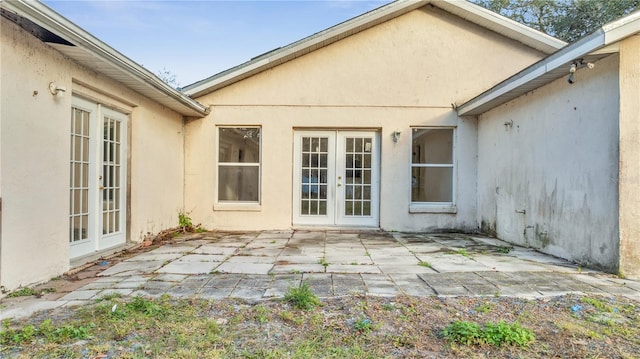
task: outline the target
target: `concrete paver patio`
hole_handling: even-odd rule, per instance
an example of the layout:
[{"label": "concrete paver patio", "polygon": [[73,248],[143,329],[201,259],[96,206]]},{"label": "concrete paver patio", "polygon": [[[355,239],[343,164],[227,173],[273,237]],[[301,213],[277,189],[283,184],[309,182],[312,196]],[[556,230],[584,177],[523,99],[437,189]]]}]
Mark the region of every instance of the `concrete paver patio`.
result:
[{"label": "concrete paver patio", "polygon": [[140,295],[154,297],[166,294],[177,297],[190,297],[207,299],[238,298],[253,300],[282,297],[290,287],[306,281],[319,297],[361,294],[388,296],[402,295],[423,296],[459,296],[500,295],[532,298],[578,292],[583,293],[614,294],[640,300],[640,282],[620,279],[599,272],[583,270],[570,262],[521,247],[516,247],[496,239],[475,235],[450,233],[438,234],[394,233],[373,231],[353,232],[311,231],[264,231],[247,233],[205,233],[198,238],[165,245],[123,260],[98,274],[98,279],[72,291],[56,300],[34,301],[30,304],[2,309],[0,319],[25,316],[37,310],[80,304],[114,293],[126,296]]}]

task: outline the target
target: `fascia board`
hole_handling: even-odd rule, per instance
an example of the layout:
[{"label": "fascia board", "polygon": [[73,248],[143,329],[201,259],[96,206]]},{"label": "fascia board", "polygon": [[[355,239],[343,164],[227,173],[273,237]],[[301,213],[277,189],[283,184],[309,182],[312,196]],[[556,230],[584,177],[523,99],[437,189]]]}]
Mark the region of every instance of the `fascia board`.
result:
[{"label": "fascia board", "polygon": [[241,65],[188,86],[182,89],[183,93],[196,97],[203,95],[215,86],[242,76],[255,70],[259,69],[293,54],[300,53],[319,44],[330,42],[337,37],[366,25],[373,21],[412,9],[420,8],[431,1],[425,0],[417,1],[403,0],[379,8],[367,13],[295,42],[276,51],[265,55]]},{"label": "fascia board", "polygon": [[[575,43],[564,48],[515,75],[472,99],[459,106],[457,109],[460,116],[471,115],[477,115],[489,109],[477,113],[476,110],[486,104],[517,89],[535,79],[561,67],[594,51],[604,46],[605,38],[604,32],[600,30],[590,35]],[[497,106],[510,100],[506,100]],[[519,96],[521,94],[517,94],[514,98]]]},{"label": "fascia board", "polygon": [[87,32],[43,4],[37,1],[14,0],[8,1],[0,1],[2,7],[27,18],[42,27],[66,39],[75,45],[86,50],[94,56],[114,66],[127,74],[133,79],[167,95],[190,110],[195,111],[201,115],[206,115],[209,109],[205,106],[177,91],[147,70]]},{"label": "fascia board", "polygon": [[[445,10],[455,7],[463,11],[481,18],[501,28],[500,33],[509,37],[514,38],[513,33],[523,35],[528,41],[524,44],[549,54],[567,45],[566,42],[537,30],[531,28],[511,19],[496,13],[485,8],[467,1],[457,1],[432,1],[432,4]],[[505,32],[511,32],[510,36]]]}]

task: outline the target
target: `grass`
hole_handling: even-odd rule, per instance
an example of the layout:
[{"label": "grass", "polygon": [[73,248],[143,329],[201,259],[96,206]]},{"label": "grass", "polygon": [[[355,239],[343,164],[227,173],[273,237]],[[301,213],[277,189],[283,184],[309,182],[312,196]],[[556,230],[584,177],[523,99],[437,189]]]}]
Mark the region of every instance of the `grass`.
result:
[{"label": "grass", "polygon": [[444,337],[453,342],[466,345],[481,345],[488,344],[496,346],[508,345],[523,346],[527,346],[535,340],[535,336],[531,330],[523,327],[516,323],[509,324],[503,321],[496,323],[488,322],[481,326],[475,322],[463,321],[455,321],[446,327],[443,331]]},{"label": "grass", "polygon": [[[514,298],[486,298],[392,297],[346,296],[322,300],[322,305],[305,281],[300,286],[288,289],[289,300],[270,300],[253,303],[232,299],[219,300],[181,299],[164,296],[154,299],[140,297],[130,298],[114,295],[104,296],[88,305],[74,308],[59,308],[19,322],[4,321],[0,330],[0,357],[33,358],[362,358],[482,357],[487,358],[612,357],[635,358],[640,348],[640,311],[637,302],[623,298],[607,298],[596,296],[569,296],[530,300]],[[603,314],[613,319],[613,323],[606,324],[589,320],[589,314]],[[570,308],[577,304],[583,307],[580,315],[574,315]],[[296,306],[298,302],[315,304],[306,309],[306,305]]]},{"label": "grass", "polygon": [[27,296],[34,296],[39,294],[39,292],[31,288],[25,287],[17,290],[7,295],[8,298],[22,297]]},{"label": "grass", "polygon": [[304,310],[310,310],[321,304],[317,296],[313,292],[309,286],[308,282],[304,282],[298,287],[290,287],[284,297],[284,301],[288,302],[294,305],[296,308]]},{"label": "grass", "polygon": [[421,261],[417,264],[420,266],[428,268],[432,268],[432,266],[429,262],[425,261]]}]

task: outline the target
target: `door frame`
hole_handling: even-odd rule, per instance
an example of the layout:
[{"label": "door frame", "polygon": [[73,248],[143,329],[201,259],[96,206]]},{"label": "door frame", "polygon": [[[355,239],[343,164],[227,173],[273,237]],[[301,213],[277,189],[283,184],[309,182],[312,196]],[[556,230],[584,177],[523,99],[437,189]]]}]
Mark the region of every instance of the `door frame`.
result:
[{"label": "door frame", "polygon": [[[87,196],[88,200],[87,223],[87,238],[74,243],[69,242],[69,259],[73,260],[94,254],[126,243],[129,227],[129,203],[128,199],[129,187],[128,173],[129,163],[129,116],[124,112],[106,107],[100,103],[74,95],[71,102],[71,111],[76,108],[89,113],[89,136]],[[104,194],[103,189],[104,143],[104,126],[105,116],[120,122],[120,160],[119,198],[120,211],[118,217],[120,230],[115,233],[103,235],[103,204]],[[71,207],[67,211],[71,217]],[[69,198],[69,207],[73,199]],[[71,237],[71,219],[69,225]],[[71,134],[71,127],[68,132]],[[70,168],[71,177],[73,175]]]},{"label": "door frame", "polygon": [[[380,131],[376,129],[294,129],[293,152],[292,223],[294,227],[302,227],[306,226],[335,228],[346,227],[379,228],[380,218],[380,168],[381,160]],[[373,138],[371,152],[372,156],[371,165],[372,172],[371,179],[371,216],[353,217],[341,215],[344,210],[345,197],[344,182],[338,188],[338,179],[339,171],[345,172],[345,161],[338,158],[344,158],[344,144],[339,143],[347,137],[365,136]],[[301,215],[302,184],[301,169],[302,160],[301,155],[302,137],[314,137],[327,136],[329,149],[327,172],[327,194],[328,202],[326,215],[306,216]]]}]

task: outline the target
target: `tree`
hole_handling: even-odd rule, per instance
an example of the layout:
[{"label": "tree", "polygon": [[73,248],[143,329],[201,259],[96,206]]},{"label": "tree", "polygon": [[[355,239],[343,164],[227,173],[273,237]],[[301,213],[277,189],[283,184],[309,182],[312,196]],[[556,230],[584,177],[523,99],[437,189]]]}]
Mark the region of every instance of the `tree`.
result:
[{"label": "tree", "polygon": [[162,81],[176,89],[180,89],[180,85],[176,79],[176,75],[169,70],[163,67],[162,70],[157,71],[156,74]]},{"label": "tree", "polygon": [[470,1],[523,24],[569,42],[575,41],[583,36],[596,30],[602,25],[619,18],[632,12],[640,7],[640,0],[470,0]]}]

